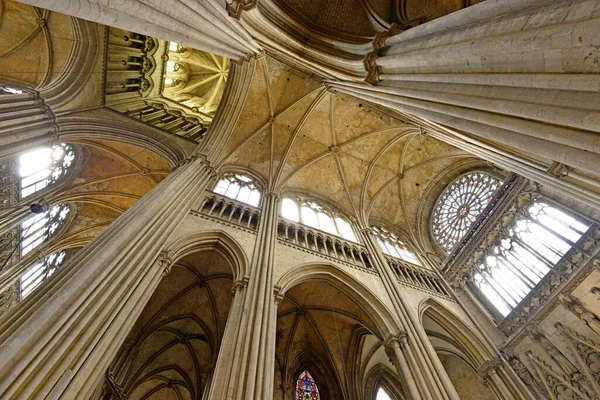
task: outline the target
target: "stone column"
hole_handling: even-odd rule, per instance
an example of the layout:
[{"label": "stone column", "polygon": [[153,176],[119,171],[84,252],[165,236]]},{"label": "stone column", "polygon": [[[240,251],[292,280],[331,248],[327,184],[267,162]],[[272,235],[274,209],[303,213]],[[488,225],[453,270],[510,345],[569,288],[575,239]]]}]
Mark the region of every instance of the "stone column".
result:
[{"label": "stone column", "polygon": [[102,381],[105,372],[165,272],[170,268],[170,260],[158,256],[164,242],[188,212],[198,197],[216,177],[215,172],[203,156],[197,156],[178,168],[121,216],[86,247],[65,263],[41,290],[29,296],[3,319],[0,326],[0,398],[44,398],[87,399]]},{"label": "stone column", "polygon": [[553,184],[559,190],[568,190],[595,207],[600,206],[600,123],[599,69],[595,62],[600,54],[600,4],[594,0],[535,0],[531,1],[507,0],[484,2],[394,35],[381,42],[373,42],[373,52],[365,59],[371,85],[347,82],[332,83],[334,88],[386,106],[421,120],[438,133],[439,139],[541,183]]},{"label": "stone column", "polygon": [[235,59],[259,52],[260,48],[243,28],[236,21],[229,19],[223,3],[216,0],[105,0],[100,2],[96,0],[17,0],[23,3],[106,25],[169,41],[173,41],[195,49]]},{"label": "stone column", "polygon": [[405,353],[408,350],[407,347],[408,342],[406,333],[402,332],[401,334],[388,338],[384,344],[386,353],[391,362],[396,366],[398,374],[402,378],[404,386],[406,386],[406,390],[410,395],[411,400],[421,399],[422,398],[418,389],[417,383],[410,369],[406,360]]},{"label": "stone column", "polygon": [[222,342],[224,347],[219,356],[208,399],[213,400],[228,399],[242,400],[249,399],[271,399],[273,395],[273,375],[275,355],[275,339],[277,308],[277,297],[274,291],[273,274],[279,202],[279,197],[273,193],[266,193],[264,197],[256,242],[251,262],[247,287],[236,294],[227,324],[225,335]]},{"label": "stone column", "polygon": [[499,399],[506,400],[514,400],[531,399],[533,398],[531,394],[517,393],[515,394],[507,385],[504,381],[511,381],[505,376],[500,376],[505,374],[503,370],[506,367],[511,368],[504,365],[504,363],[498,356],[498,358],[484,362],[477,371],[480,378],[484,384],[492,389]]},{"label": "stone column", "polygon": [[51,144],[55,138],[58,130],[53,112],[44,103],[36,91],[22,89],[23,94],[0,94],[0,159],[14,156],[18,153],[38,146]]},{"label": "stone column", "polygon": [[403,296],[394,272],[387,262],[369,227],[362,227],[361,234],[372,258],[374,268],[378,271],[386,290],[393,304],[401,325],[406,329],[407,341],[401,348],[402,352],[408,363],[411,375],[404,379],[416,381],[421,397],[416,397],[416,393],[410,395],[416,398],[431,399],[444,399],[459,400],[458,395],[431,344],[420,321],[412,311],[408,302]]}]

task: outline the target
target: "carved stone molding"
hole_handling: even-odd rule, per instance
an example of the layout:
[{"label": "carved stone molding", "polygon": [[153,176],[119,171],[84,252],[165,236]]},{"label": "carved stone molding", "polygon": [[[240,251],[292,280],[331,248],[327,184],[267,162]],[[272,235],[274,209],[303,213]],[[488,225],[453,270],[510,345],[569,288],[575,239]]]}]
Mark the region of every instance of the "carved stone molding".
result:
[{"label": "carved stone molding", "polygon": [[168,275],[171,271],[173,263],[173,260],[168,256],[167,252],[163,250],[159,255],[156,260],[162,270],[162,271],[161,275],[164,277]]},{"label": "carved stone molding", "polygon": [[278,306],[284,298],[285,296],[285,294],[281,292],[282,288],[281,287],[276,285],[275,287],[274,285],[274,301],[276,306]]},{"label": "carved stone molding", "polygon": [[227,13],[228,11],[230,17],[237,19],[239,19],[243,11],[247,11],[255,8],[258,3],[258,0],[234,0],[230,2],[232,3],[227,3],[226,7]]},{"label": "carved stone molding", "polygon": [[364,67],[367,72],[366,82],[372,85],[376,85],[380,82],[381,68],[377,64],[377,58],[386,54],[389,48],[385,43],[388,38],[404,31],[404,28],[397,24],[393,23],[387,31],[378,33],[372,41],[372,46],[373,50],[367,54],[363,61]]},{"label": "carved stone molding", "polygon": [[243,275],[242,279],[234,281],[232,288],[232,295],[235,296],[237,292],[238,292],[244,289],[248,286],[249,279],[249,275]]}]

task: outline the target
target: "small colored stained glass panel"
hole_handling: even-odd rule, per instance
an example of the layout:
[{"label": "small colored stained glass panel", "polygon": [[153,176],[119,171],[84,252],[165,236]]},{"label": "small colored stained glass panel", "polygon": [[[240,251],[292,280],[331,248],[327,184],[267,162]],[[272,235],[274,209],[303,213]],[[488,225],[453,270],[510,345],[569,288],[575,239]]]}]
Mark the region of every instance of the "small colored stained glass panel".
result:
[{"label": "small colored stained glass panel", "polygon": [[316,384],[311,376],[308,371],[304,371],[299,377],[297,381],[296,390],[296,400],[320,400],[319,392]]}]

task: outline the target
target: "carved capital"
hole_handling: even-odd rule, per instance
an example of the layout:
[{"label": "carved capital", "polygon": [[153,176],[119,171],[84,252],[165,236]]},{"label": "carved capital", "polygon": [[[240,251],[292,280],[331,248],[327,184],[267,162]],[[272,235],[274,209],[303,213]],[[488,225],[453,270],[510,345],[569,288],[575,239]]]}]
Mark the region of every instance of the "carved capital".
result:
[{"label": "carved capital", "polygon": [[559,162],[554,162],[547,171],[549,174],[555,177],[562,178],[567,177],[570,171],[570,168],[564,164]]},{"label": "carved capital", "polygon": [[487,360],[477,369],[477,373],[484,383],[488,379],[490,375],[494,374],[501,365],[501,360],[497,357],[491,360]]},{"label": "carved capital", "polygon": [[237,19],[239,19],[243,11],[247,11],[252,9],[256,7],[258,0],[234,0],[226,5],[226,9],[230,17]]},{"label": "carved capital", "polygon": [[173,265],[173,261],[168,255],[166,251],[161,251],[161,252],[158,256],[156,261],[161,269],[162,269],[162,271],[161,275],[164,277],[168,275],[171,271],[172,265]]},{"label": "carved capital", "polygon": [[278,201],[280,200],[280,198],[279,194],[272,191],[271,191],[264,193],[264,197],[267,198],[267,197],[272,198]]},{"label": "carved capital", "polygon": [[248,284],[249,280],[249,276],[245,274],[242,278],[242,279],[234,281],[232,289],[232,295],[235,296],[237,292],[242,290],[246,288]]},{"label": "carved capital", "polygon": [[402,331],[394,335],[392,335],[388,336],[388,337],[383,344],[386,348],[393,348],[397,347],[401,348],[405,347],[408,343],[408,336],[406,332]]},{"label": "carved capital", "polygon": [[284,293],[280,292],[282,291],[282,288],[279,286],[274,286],[274,301],[276,306],[278,306],[284,298],[285,297]]},{"label": "carved capital", "polygon": [[125,391],[123,389],[115,379],[114,375],[107,370],[106,374],[105,383],[105,387],[110,394],[112,399],[121,400],[126,399]]},{"label": "carved capital", "polygon": [[390,37],[395,35],[405,30],[400,26],[394,23],[393,23],[387,31],[378,33],[372,41],[372,51],[368,53],[363,61],[364,66],[368,76],[365,78],[365,82],[375,86],[380,82],[381,68],[377,64],[377,58],[386,54],[389,48],[385,44],[386,40]]}]

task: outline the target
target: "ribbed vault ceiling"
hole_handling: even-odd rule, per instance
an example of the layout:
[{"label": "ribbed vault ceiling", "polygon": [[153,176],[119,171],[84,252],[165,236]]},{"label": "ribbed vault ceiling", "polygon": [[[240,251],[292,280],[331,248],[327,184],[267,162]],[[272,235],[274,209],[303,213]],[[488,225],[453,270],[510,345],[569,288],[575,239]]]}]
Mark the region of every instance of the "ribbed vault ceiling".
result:
[{"label": "ribbed vault ceiling", "polygon": [[57,198],[53,198],[55,203],[68,202],[77,206],[77,215],[57,242],[51,246],[56,249],[80,248],[90,241],[120,215],[169,174],[170,166],[163,158],[148,150],[135,146],[111,141],[89,140],[69,142],[77,146],[79,153],[79,161],[75,174],[61,190]]},{"label": "ribbed vault ceiling", "polygon": [[443,186],[450,178],[480,162],[464,152],[422,134],[419,127],[406,123],[392,114],[363,101],[344,94],[331,92],[320,82],[269,57],[265,57],[258,61],[253,83],[242,114],[224,151],[227,164],[249,169],[262,176],[273,190],[282,193],[289,191],[307,192],[318,198],[330,202],[355,219],[369,222],[382,221],[393,225],[416,243],[424,210],[430,210]]}]

